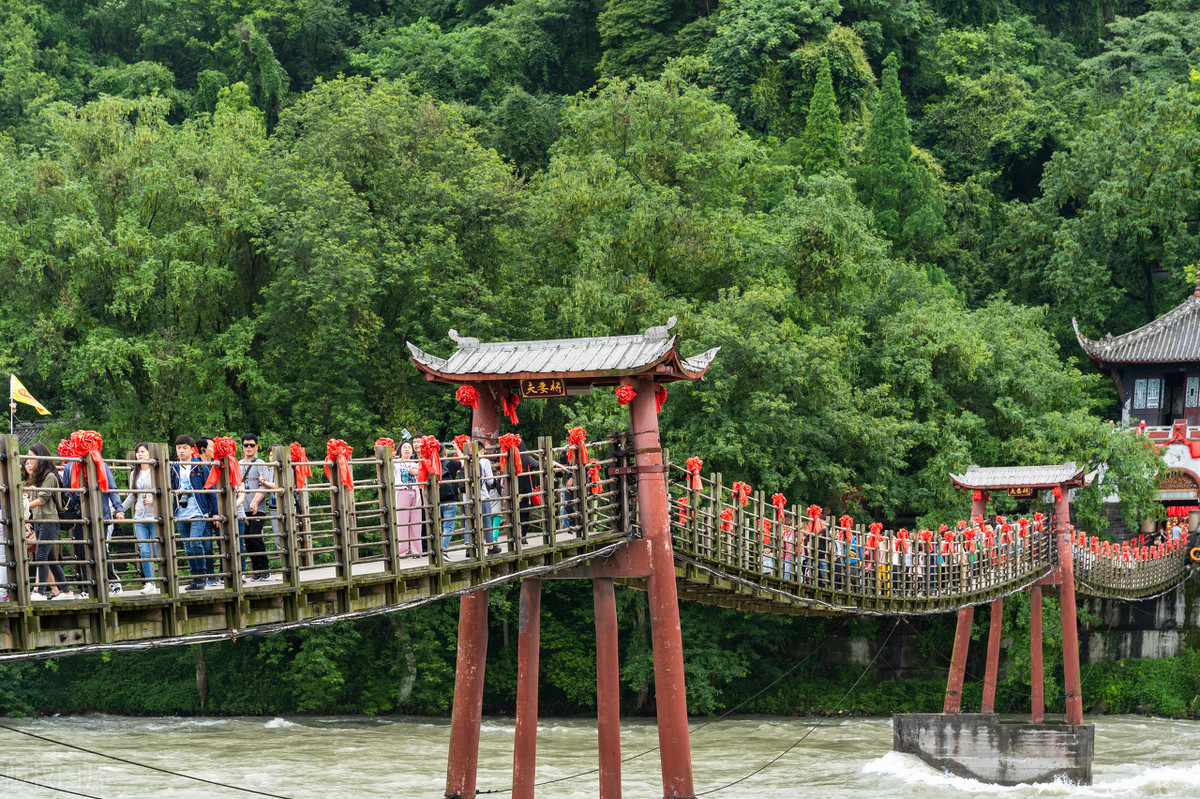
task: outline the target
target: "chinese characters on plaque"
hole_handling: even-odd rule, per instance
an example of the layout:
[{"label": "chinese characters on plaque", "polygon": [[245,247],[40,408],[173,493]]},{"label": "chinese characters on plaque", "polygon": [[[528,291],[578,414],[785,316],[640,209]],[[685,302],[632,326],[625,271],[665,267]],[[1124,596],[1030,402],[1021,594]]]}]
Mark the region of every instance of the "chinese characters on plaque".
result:
[{"label": "chinese characters on plaque", "polygon": [[548,379],[524,380],[519,381],[520,396],[525,399],[566,397],[565,383],[561,379],[549,378]]}]

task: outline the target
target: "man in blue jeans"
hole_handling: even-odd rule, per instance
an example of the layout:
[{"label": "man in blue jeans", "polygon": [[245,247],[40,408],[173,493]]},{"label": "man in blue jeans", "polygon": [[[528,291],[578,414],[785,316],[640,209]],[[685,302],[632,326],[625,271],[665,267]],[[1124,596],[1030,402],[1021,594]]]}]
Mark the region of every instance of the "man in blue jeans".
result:
[{"label": "man in blue jeans", "polygon": [[[192,581],[183,589],[188,591],[203,590],[207,584],[211,561],[206,558],[204,543],[201,539],[207,535],[209,524],[207,517],[215,516],[215,497],[206,493],[190,493],[186,489],[201,490],[207,479],[210,467],[199,458],[193,457],[193,449],[197,444],[190,436],[182,435],[175,440],[176,452],[179,462],[171,466],[171,488],[177,491],[176,497],[175,518],[178,537],[182,539]],[[211,447],[211,440],[202,438],[207,448]]]}]

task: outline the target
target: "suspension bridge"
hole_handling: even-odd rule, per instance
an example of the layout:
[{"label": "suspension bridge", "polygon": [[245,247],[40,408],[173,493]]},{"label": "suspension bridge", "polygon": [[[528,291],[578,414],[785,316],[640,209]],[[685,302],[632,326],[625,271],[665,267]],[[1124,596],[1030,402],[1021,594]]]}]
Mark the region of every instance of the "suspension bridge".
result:
[{"label": "suspension bridge", "polygon": [[[993,710],[1003,599],[1018,591],[1057,593],[1063,616],[1064,677],[1068,725],[1082,724],[1075,594],[1134,600],[1164,593],[1189,576],[1183,542],[1134,550],[1109,546],[1071,527],[1069,494],[1090,478],[1073,464],[968,471],[951,479],[972,497],[971,520],[982,519],[993,490],[1048,497],[1053,512],[1044,518],[911,531],[859,524],[704,471],[695,457],[675,462],[659,443],[658,413],[669,381],[702,379],[718,350],[683,358],[671,322],[640,335],[552,341],[482,343],[450,332],[457,350],[446,360],[411,346],[413,361],[430,382],[457,387],[456,398],[472,410],[471,432],[449,449],[428,437],[418,441],[411,461],[398,460],[395,442],[383,438],[359,458],[343,441],[330,441],[324,456],[311,459],[298,445],[273,447],[265,463],[272,477],[254,489],[263,510],[249,526],[236,513],[248,497],[230,439],[216,439],[204,459],[181,464],[204,469],[205,485],[181,484],[175,450],[166,443],[152,443],[143,457],[103,458],[98,437],[82,435],[52,456],[21,453],[13,436],[0,437],[1,589],[0,660],[49,657],[100,649],[136,649],[260,634],[396,611],[450,596],[460,598],[458,657],[445,796],[474,797],[486,653],[488,588],[520,582],[519,660],[513,795],[532,797],[536,739],[540,588],[542,579],[590,579],[594,585],[601,798],[620,796],[620,737],[615,583],[646,589],[650,600],[664,797],[693,797],[678,599],[770,614],[959,614],[945,703],[946,714],[958,714],[974,607],[988,603],[992,610],[982,711]],[[609,389],[629,408],[632,431],[593,441],[578,427],[565,445],[499,433],[502,417],[517,431],[519,402]],[[31,496],[21,479],[39,460],[72,473],[70,482],[49,492],[79,499],[79,512],[48,552],[21,534]],[[181,500],[211,497],[203,536],[183,538],[176,532]],[[1043,723],[1039,600],[1031,618],[1033,723]],[[138,518],[117,518],[110,479],[149,510]],[[60,580],[39,576],[36,566],[64,566]],[[150,538],[131,535],[139,521]],[[461,465],[445,471],[442,458]]]}]

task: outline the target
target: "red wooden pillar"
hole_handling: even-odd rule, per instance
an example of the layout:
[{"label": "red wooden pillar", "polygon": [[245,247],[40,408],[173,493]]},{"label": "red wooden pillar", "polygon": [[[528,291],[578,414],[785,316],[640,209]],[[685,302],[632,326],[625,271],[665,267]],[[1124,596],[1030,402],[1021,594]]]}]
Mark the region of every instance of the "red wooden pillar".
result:
[{"label": "red wooden pillar", "polygon": [[[445,796],[460,799],[471,799],[475,797],[487,642],[488,590],[481,590],[461,597],[455,682]],[[473,411],[472,434],[476,440],[493,442],[497,439],[499,416],[496,400],[485,386],[480,392],[479,407]],[[432,535],[441,535],[436,529]],[[429,501],[438,502],[436,496]]]},{"label": "red wooden pillar", "polygon": [[943,713],[950,714],[956,714],[960,712],[961,704],[961,696],[965,675],[965,667],[973,620],[974,606],[969,606],[959,610],[952,656],[945,697]]},{"label": "red wooden pillar", "polygon": [[981,708],[981,713],[994,713],[995,697],[998,676],[998,663],[1003,612],[1003,598],[998,598],[992,602],[991,607],[986,667]]},{"label": "red wooden pillar", "polygon": [[691,766],[682,641],[677,590],[669,523],[669,509],[654,393],[657,386],[652,379],[640,379],[635,386],[636,396],[629,406],[638,474],[638,514],[643,536],[649,543],[651,573],[647,581],[647,591],[651,615],[658,731],[664,798],[695,797]]},{"label": "red wooden pillar", "polygon": [[1030,651],[1031,673],[1030,677],[1031,691],[1031,722],[1036,723],[1044,723],[1044,704],[1042,630],[1042,590],[1040,585],[1035,585],[1030,588]]},{"label": "red wooden pillar", "polygon": [[517,799],[533,799],[536,758],[536,741],[538,714],[538,679],[539,669],[541,580],[536,578],[522,579],[519,607],[518,668],[513,776],[513,796]]},{"label": "red wooden pillar", "polygon": [[[955,714],[960,712],[962,690],[965,678],[965,669],[970,640],[974,609],[972,605],[959,610],[952,656],[944,701],[943,713]],[[987,492],[978,491],[978,499],[973,499],[971,514],[971,520],[985,512],[988,498]]]},{"label": "red wooden pillar", "polygon": [[621,769],[618,630],[614,585],[611,578],[595,578],[593,582],[596,636],[597,706],[599,760],[599,799],[621,799]]},{"label": "red wooden pillar", "polygon": [[1055,503],[1057,547],[1060,579],[1059,588],[1063,651],[1064,685],[1066,720],[1068,724],[1077,725],[1083,723],[1077,616],[1073,572],[1073,550],[1070,538],[1069,509],[1066,490]]}]

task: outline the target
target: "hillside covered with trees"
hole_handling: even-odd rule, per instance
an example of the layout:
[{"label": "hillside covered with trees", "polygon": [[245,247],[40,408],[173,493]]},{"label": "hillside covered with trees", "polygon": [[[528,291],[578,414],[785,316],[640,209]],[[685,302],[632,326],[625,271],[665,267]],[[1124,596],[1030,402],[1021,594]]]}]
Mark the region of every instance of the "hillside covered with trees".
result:
[{"label": "hillside covered with trees", "polygon": [[[965,510],[945,475],[973,463],[1104,462],[1130,517],[1149,505],[1157,456],[1137,439],[1112,432],[1115,390],[1083,357],[1070,326],[1074,317],[1091,337],[1139,327],[1180,302],[1195,283],[1200,213],[1200,76],[1191,71],[1200,42],[1200,2],[1185,0],[511,0],[230,0],[7,0],[0,13],[0,362],[72,428],[97,428],[118,451],[138,440],[257,431],[267,444],[344,438],[357,448],[404,428],[449,438],[469,423],[450,393],[419,380],[404,342],[448,355],[448,328],[489,341],[633,333],[677,315],[685,353],[722,346],[706,381],[673,388],[661,414],[665,445],[763,489],[871,519],[958,518]],[[575,423],[595,433],[628,425],[610,391],[586,398],[522,404],[522,434],[562,436]],[[753,644],[785,620],[758,620],[740,641],[746,658],[715,680],[731,679],[754,658],[787,657]],[[1088,529],[1102,530],[1099,488],[1080,495],[1077,512]],[[644,661],[629,660],[628,685],[648,679]],[[434,637],[445,619],[432,614],[424,629]]]}]

